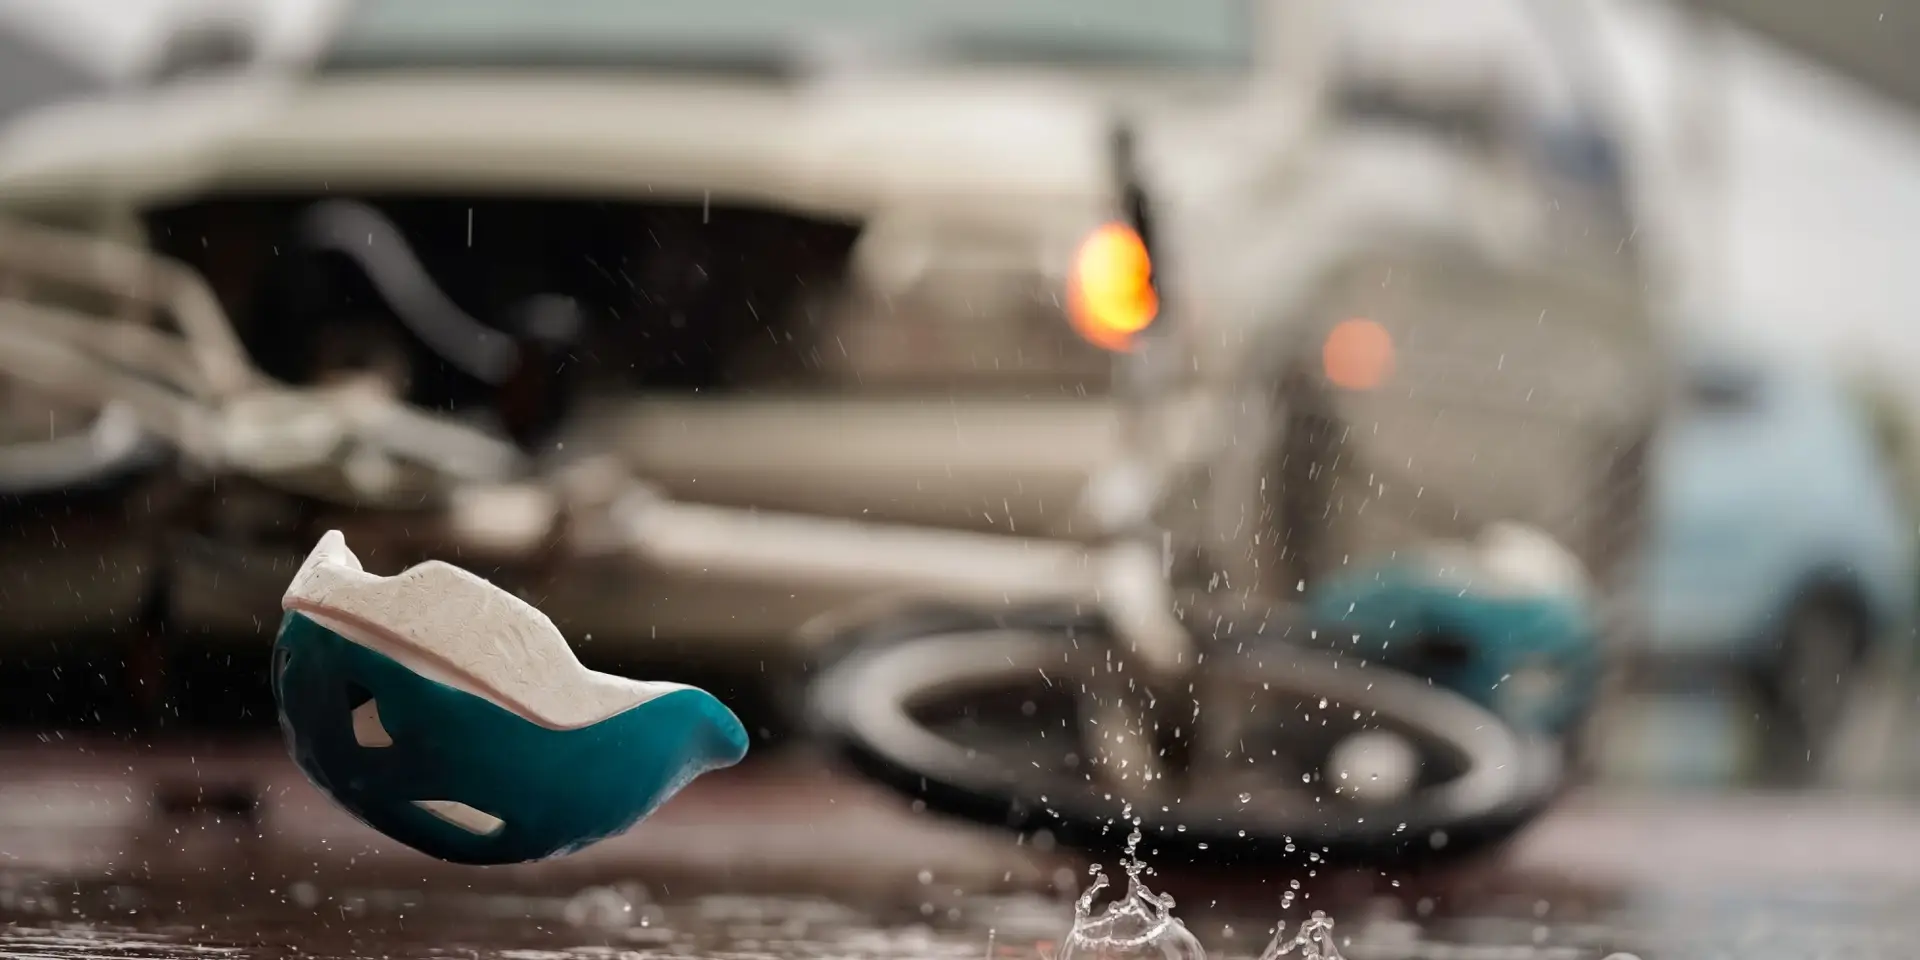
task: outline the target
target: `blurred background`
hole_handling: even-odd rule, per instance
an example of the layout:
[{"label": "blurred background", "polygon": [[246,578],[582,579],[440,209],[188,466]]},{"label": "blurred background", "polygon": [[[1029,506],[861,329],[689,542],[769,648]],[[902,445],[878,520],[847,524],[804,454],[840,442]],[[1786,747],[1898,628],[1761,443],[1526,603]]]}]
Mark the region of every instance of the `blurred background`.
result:
[{"label": "blurred background", "polygon": [[[926,638],[1109,634],[1146,665],[1273,641],[1412,676],[1561,757],[1550,791],[1463,863],[1428,864],[1396,840],[1347,862],[1253,855],[1264,828],[1296,848],[1287,815],[1167,827],[1162,875],[1209,948],[1255,954],[1274,920],[1324,905],[1341,923],[1348,956],[1904,956],[1920,938],[1897,904],[1920,888],[1920,639],[1920,270],[1920,11],[1852,0],[1182,0],[644,5],[404,0],[0,0],[0,906],[17,956],[226,947],[254,956],[590,948],[775,957],[1056,951],[1085,862],[1118,843],[1012,812],[1060,800],[1058,780],[927,794],[930,769],[856,718],[870,699],[965,749],[1036,770],[1115,747],[1080,685],[1081,744],[1045,739],[1047,699],[955,653],[913,661],[898,691],[857,672]],[[475,873],[425,860],[330,807],[283,754],[268,670],[281,591],[320,531],[339,528],[376,573],[435,558],[462,564],[542,607],[590,668],[702,685],[738,712],[755,753],[624,837],[568,859]],[[1437,719],[1430,756],[1281,728],[1239,806],[1278,783],[1454,763]],[[1329,787],[1302,838],[1366,823],[1368,799]],[[1192,693],[1264,718],[1280,681]],[[1401,737],[1422,744],[1427,706],[1406,702]],[[449,434],[377,409],[429,413]],[[1061,603],[1099,626],[1055,625]]]}]

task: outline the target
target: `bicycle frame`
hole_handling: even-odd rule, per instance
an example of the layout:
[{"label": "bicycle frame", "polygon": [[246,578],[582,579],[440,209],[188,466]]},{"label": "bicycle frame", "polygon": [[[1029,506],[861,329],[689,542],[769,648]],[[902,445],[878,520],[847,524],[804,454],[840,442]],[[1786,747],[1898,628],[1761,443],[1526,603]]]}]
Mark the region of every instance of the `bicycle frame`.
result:
[{"label": "bicycle frame", "polygon": [[[380,397],[341,388],[295,388],[273,382],[251,365],[209,289],[193,272],[135,247],[9,222],[0,230],[0,373],[41,390],[100,407],[119,402],[148,430],[207,472],[281,476],[329,466],[347,443],[360,442],[426,462],[444,532],[485,554],[533,551],[569,510],[588,509],[561,476],[538,476],[524,456],[472,427]],[[1088,551],[1076,544],[837,520],[674,502],[656,496],[635,479],[621,478],[618,492],[591,505],[615,522],[573,517],[582,556],[622,553],[645,563],[677,569],[784,575],[862,590],[943,596],[980,603],[1094,594]],[[537,530],[514,532],[525,524],[491,522],[475,506],[515,495],[536,500]],[[306,415],[329,424],[311,444],[275,444],[262,435]],[[356,501],[372,491],[350,490]]]}]

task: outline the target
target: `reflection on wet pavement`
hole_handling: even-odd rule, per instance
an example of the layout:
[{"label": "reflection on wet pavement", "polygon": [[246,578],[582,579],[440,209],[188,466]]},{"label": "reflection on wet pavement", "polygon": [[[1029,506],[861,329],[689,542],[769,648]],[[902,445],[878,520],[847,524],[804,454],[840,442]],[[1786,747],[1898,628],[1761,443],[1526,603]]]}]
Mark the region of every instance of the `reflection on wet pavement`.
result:
[{"label": "reflection on wet pavement", "polygon": [[[512,868],[455,868],[393,846],[318,800],[272,744],[158,751],[94,745],[0,752],[0,960],[35,958],[457,958],[461,960],[867,960],[1049,960],[1070,926],[1085,863],[990,829],[957,826],[827,772],[815,758],[771,759],[695,786],[634,833],[561,860]],[[1920,925],[1920,811],[1853,798],[1588,794],[1571,797],[1499,859],[1428,874],[1323,871],[1317,863],[1199,874],[1163,866],[1152,885],[1177,897],[1176,911],[1215,959],[1258,956],[1279,919],[1294,927],[1315,908],[1327,911],[1348,960],[1599,960],[1622,950],[1644,958],[1910,958]]]},{"label": "reflection on wet pavement", "polygon": [[[1065,898],[1028,895],[964,898],[948,906],[899,911],[863,909],[814,898],[711,895],[677,900],[656,898],[640,883],[590,888],[569,896],[502,896],[441,891],[327,890],[299,883],[282,890],[80,884],[14,876],[0,881],[0,958],[106,958],[174,960],[224,956],[313,960],[419,957],[501,960],[648,960],[677,957],[730,960],[1044,960],[1058,955],[1056,939],[1072,920]],[[1915,892],[1880,890],[1773,895],[1664,896],[1566,920],[1550,899],[1493,901],[1460,913],[1423,897],[1412,904],[1381,898],[1343,905],[1338,944],[1350,960],[1597,960],[1625,950],[1645,959],[1903,958],[1920,939],[1920,919],[1910,915]],[[1277,918],[1208,911],[1195,928],[1215,958],[1256,956]]]},{"label": "reflection on wet pavement", "polygon": [[[217,887],[195,890],[15,881],[1,894],[0,958],[74,957],[187,958],[221,955],[312,958],[427,957],[515,960],[642,960],[657,957],[699,957],[714,960],[975,960],[1040,960],[1057,955],[1056,939],[1072,921],[1069,903],[1041,896],[971,897],[941,909],[873,912],[811,898],[710,896],[658,903],[640,886],[591,888],[569,897],[513,897],[389,891],[324,891],[308,886],[228,902]],[[1538,918],[1436,920],[1425,926],[1398,919],[1392,909],[1363,907],[1343,932],[1341,946],[1350,958],[1599,958],[1626,943],[1613,929],[1555,927]],[[1210,912],[1206,940],[1217,956],[1255,956],[1271,929],[1272,918],[1229,918]]]}]

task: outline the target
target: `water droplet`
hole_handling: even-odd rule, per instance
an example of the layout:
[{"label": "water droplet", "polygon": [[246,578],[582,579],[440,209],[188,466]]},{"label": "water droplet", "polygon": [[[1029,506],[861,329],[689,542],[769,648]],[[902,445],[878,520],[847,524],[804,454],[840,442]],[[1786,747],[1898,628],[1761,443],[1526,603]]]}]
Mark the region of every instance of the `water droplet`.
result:
[{"label": "water droplet", "polygon": [[1239,794],[1238,799],[1241,804],[1248,804],[1253,800],[1251,792],[1243,792]]},{"label": "water droplet", "polygon": [[319,903],[321,898],[315,885],[306,881],[298,881],[288,886],[288,897],[298,906],[305,909],[311,909]]}]

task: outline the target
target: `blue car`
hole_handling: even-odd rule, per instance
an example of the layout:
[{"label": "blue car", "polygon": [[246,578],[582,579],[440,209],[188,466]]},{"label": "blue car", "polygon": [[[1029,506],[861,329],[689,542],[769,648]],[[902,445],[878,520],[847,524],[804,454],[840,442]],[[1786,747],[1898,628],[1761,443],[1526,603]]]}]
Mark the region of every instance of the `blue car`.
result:
[{"label": "blue car", "polygon": [[1753,680],[1775,715],[1774,736],[1784,738],[1779,754],[1817,761],[1877,644],[1907,636],[1916,602],[1916,529],[1866,411],[1830,371],[1747,348],[1695,343],[1684,355],[1680,401],[1661,434],[1655,459],[1654,522],[1642,586],[1650,626],[1647,654],[1658,663],[1732,666]]},{"label": "blue car", "polygon": [[[1657,436],[1649,486],[1652,528],[1644,542],[1640,588],[1647,643],[1640,653],[1669,666],[1695,661],[1745,674],[1772,708],[1781,755],[1819,756],[1877,642],[1905,635],[1916,600],[1915,532],[1866,413],[1835,378],[1816,368],[1740,349],[1694,343],[1680,354],[1677,401]],[[1321,584],[1309,595],[1309,610],[1360,655],[1423,675],[1490,708],[1519,727],[1554,736],[1569,734],[1594,704],[1600,685],[1602,641],[1597,611],[1573,577],[1536,575],[1555,566],[1551,545],[1535,532],[1501,532],[1477,546],[1437,546]]]}]

